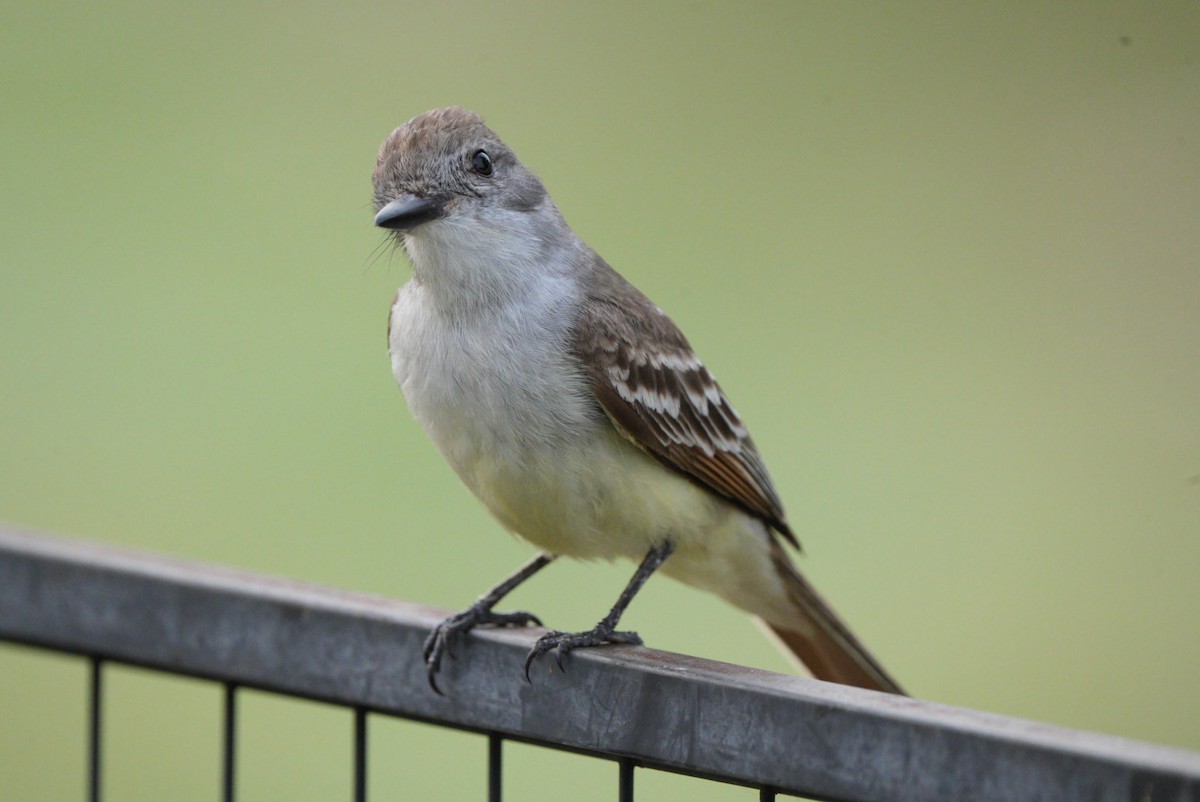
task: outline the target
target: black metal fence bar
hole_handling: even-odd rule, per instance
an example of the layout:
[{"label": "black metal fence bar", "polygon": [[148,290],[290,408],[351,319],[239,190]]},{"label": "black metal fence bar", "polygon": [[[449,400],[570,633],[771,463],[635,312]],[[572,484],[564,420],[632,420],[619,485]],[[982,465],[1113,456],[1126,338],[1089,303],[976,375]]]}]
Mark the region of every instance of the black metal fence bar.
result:
[{"label": "black metal fence bar", "polygon": [[564,675],[549,660],[538,663],[530,684],[522,676],[522,661],[537,631],[487,630],[475,634],[443,668],[443,697],[430,691],[421,658],[421,642],[445,611],[231,570],[21,532],[0,530],[0,639],[115,660],[630,761],[637,764],[783,792],[854,802],[1067,800],[1193,802],[1200,797],[1200,754],[639,648],[592,649],[570,655]]},{"label": "black metal fence bar", "polygon": [[619,762],[619,779],[618,798],[619,802],[634,802],[634,770],[635,766],[633,760],[629,758],[622,758]]},{"label": "black metal fence bar", "polygon": [[226,682],[223,687],[222,746],[222,802],[235,802],[236,745],[237,723],[237,684],[232,682]]},{"label": "black metal fence bar", "polygon": [[[102,709],[103,671],[102,660],[93,656],[89,662],[89,722],[88,745],[88,799],[92,802],[99,802],[101,795],[101,777]],[[2,608],[0,608],[0,620],[2,620]],[[0,567],[0,577],[4,573]]]},{"label": "black metal fence bar", "polygon": [[353,751],[354,767],[353,802],[366,802],[367,794],[366,786],[367,770],[367,711],[361,707],[354,707],[354,744]]},{"label": "black metal fence bar", "polygon": [[489,733],[488,740],[487,776],[488,780],[488,802],[502,802],[502,792],[503,736],[497,733]]}]

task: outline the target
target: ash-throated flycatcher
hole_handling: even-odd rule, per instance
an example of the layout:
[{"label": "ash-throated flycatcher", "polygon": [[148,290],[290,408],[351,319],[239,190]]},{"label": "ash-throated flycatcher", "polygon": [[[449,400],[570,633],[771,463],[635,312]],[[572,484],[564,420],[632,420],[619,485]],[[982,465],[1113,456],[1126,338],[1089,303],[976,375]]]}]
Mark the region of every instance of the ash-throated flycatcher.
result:
[{"label": "ash-throated flycatcher", "polygon": [[393,231],[413,262],[413,278],[399,290],[391,310],[388,335],[393,372],[414,415],[464,482],[503,525],[542,550],[537,557],[466,610],[440,624],[425,644],[425,657],[431,683],[454,639],[478,625],[510,626],[541,622],[528,612],[494,613],[492,608],[504,595],[560,554],[580,558],[629,558],[641,565],[609,614],[590,631],[571,634],[553,631],[538,639],[524,666],[551,650],[560,658],[574,648],[611,643],[641,643],[636,633],[616,630],[619,617],[655,569],[717,595],[760,618],[817,678],[897,693],[900,688],[796,570],[783,545],[798,546],[767,472],[746,428],[672,320],[576,237],[540,181],[475,114],[454,106],[419,115],[393,132],[381,145],[373,177],[376,225]]}]

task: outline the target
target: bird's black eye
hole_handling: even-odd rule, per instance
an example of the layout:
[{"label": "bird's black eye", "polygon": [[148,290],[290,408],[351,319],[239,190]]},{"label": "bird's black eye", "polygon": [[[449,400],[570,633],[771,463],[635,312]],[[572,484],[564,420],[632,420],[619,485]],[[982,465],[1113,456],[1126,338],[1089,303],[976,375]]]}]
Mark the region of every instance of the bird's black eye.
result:
[{"label": "bird's black eye", "polygon": [[484,176],[490,176],[493,172],[493,164],[491,159],[485,150],[479,150],[474,153],[471,161],[471,165],[474,172]]}]

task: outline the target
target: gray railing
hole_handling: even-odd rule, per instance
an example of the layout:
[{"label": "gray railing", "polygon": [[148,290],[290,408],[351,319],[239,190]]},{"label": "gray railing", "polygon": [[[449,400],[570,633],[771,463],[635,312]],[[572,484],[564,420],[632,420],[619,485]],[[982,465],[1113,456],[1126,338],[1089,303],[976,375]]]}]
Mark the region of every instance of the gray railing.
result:
[{"label": "gray railing", "polygon": [[386,714],[488,734],[488,799],[500,800],[502,744],[508,738],[617,761],[617,798],[633,800],[635,768],[651,768],[759,788],[761,800],[783,793],[859,802],[933,801],[1110,800],[1114,802],[1196,802],[1200,797],[1200,754],[641,648],[599,649],[573,653],[563,674],[550,659],[539,662],[530,683],[521,675],[522,660],[538,633],[533,630],[480,630],[445,667],[440,679],[445,697],[430,691],[421,659],[422,640],[446,611],[205,565],[35,534],[0,530],[0,639],[84,656],[91,660],[91,770],[93,798],[98,798],[102,762],[100,688],[105,663],[111,660],[225,683],[224,799],[233,800],[237,688],[249,687],[347,706],[355,711],[355,800],[365,800],[367,714]]}]

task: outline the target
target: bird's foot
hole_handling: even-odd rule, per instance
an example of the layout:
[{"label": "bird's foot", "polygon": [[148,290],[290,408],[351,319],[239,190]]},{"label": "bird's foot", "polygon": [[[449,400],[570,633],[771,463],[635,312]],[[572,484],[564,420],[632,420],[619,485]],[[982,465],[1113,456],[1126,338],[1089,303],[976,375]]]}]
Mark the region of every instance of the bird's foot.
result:
[{"label": "bird's foot", "polygon": [[436,683],[436,677],[440,669],[443,657],[447,654],[454,657],[454,645],[459,638],[478,626],[507,627],[541,626],[543,622],[536,616],[523,610],[509,613],[497,613],[485,604],[478,602],[465,610],[449,617],[437,625],[427,638],[423,648],[423,656],[430,685],[435,692],[442,694]]},{"label": "bird's foot", "polygon": [[610,644],[642,645],[643,641],[635,631],[616,631],[613,625],[603,621],[591,630],[578,633],[566,633],[559,631],[552,631],[541,637],[527,655],[524,666],[525,678],[530,681],[530,669],[534,661],[553,650],[559,670],[563,669],[563,657],[575,649]]}]

